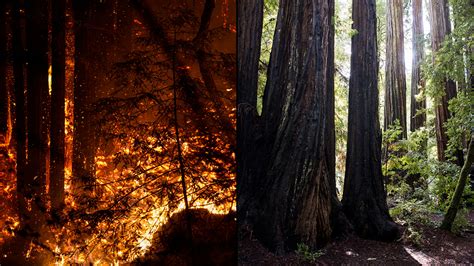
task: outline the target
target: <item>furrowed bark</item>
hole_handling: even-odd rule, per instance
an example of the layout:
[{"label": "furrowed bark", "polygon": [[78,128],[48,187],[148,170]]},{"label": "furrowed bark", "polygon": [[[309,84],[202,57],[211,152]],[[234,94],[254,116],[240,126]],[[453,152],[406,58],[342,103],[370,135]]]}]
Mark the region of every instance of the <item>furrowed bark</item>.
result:
[{"label": "furrowed bark", "polygon": [[353,28],[359,32],[352,37],[351,72],[349,90],[349,116],[347,156],[343,198],[342,202],[345,213],[352,224],[357,234],[366,238],[390,241],[398,237],[399,233],[396,225],[389,216],[381,168],[381,134],[378,117],[378,96],[377,79],[378,73],[376,31],[376,13],[375,0],[353,0]]}]

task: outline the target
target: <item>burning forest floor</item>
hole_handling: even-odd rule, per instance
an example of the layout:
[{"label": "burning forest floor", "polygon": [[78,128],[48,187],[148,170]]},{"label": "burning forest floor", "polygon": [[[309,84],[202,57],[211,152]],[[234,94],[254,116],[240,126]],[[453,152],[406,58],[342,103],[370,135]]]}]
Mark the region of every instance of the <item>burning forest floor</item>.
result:
[{"label": "burning forest floor", "polygon": [[[189,260],[193,260],[193,265],[233,265],[237,259],[236,245],[237,241],[235,211],[225,214],[215,214],[206,209],[191,209],[189,218],[185,215],[185,211],[175,213],[153,236],[153,240],[146,254],[128,264],[135,265],[188,265]],[[5,150],[0,150],[0,257],[0,265],[50,265],[54,259],[48,251],[32,255],[31,259],[26,259],[22,252],[28,244],[21,234],[17,232],[18,226],[16,211],[12,206],[16,206],[15,189],[15,162],[13,156]],[[190,242],[186,229],[188,220],[192,225],[192,239]]]},{"label": "burning forest floor", "polygon": [[[305,256],[292,253],[282,256],[278,256],[270,252],[255,239],[251,238],[248,233],[244,239],[239,239],[239,265],[346,265],[385,264],[396,265],[400,264],[407,265],[433,265],[456,264],[470,265],[474,263],[474,209],[470,209],[468,215],[470,226],[459,235],[444,231],[440,229],[421,225],[415,226],[421,237],[418,244],[404,237],[400,240],[392,243],[387,243],[362,239],[355,236],[350,236],[345,239],[333,241],[319,253],[314,253],[314,261],[309,261],[310,253]],[[403,226],[404,235],[408,234],[407,228]],[[433,217],[435,221],[441,217]]]}]

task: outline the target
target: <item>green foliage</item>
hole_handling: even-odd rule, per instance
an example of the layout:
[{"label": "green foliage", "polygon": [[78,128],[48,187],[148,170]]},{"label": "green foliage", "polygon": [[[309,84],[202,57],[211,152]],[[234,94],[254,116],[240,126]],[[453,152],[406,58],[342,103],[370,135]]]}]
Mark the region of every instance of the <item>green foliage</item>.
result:
[{"label": "green foliage", "polygon": [[449,139],[448,140],[448,147],[447,154],[448,158],[453,157],[456,150],[463,150],[463,143],[465,139],[465,136],[469,136],[470,130],[474,128],[474,112],[473,108],[474,104],[474,91],[463,91],[458,93],[457,97],[452,99],[449,103],[449,111],[451,112],[452,116],[445,125]]},{"label": "green foliage", "polygon": [[261,50],[259,64],[259,73],[257,98],[257,109],[260,114],[262,108],[264,91],[267,79],[267,71],[270,59],[270,56],[272,48],[274,33],[276,25],[277,19],[279,0],[264,0],[264,8],[263,23],[261,45]]},{"label": "green foliage", "polygon": [[297,246],[296,254],[298,255],[305,261],[313,263],[317,260],[316,259],[323,255],[324,255],[324,251],[321,250],[313,251],[305,244],[303,243],[298,243]]},{"label": "green foliage", "polygon": [[469,228],[470,224],[469,220],[467,218],[469,211],[467,208],[463,208],[458,210],[456,217],[451,228],[451,232],[456,233],[454,234],[459,234],[466,229]]}]

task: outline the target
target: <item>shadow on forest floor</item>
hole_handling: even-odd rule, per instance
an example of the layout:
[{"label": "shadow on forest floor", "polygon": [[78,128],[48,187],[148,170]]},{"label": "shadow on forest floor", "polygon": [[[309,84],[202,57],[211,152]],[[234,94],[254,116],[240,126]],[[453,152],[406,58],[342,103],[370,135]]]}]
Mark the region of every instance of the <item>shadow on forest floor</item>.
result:
[{"label": "shadow on forest floor", "polygon": [[256,240],[249,237],[239,241],[239,265],[335,265],[348,264],[353,265],[378,264],[429,265],[462,264],[470,265],[474,263],[474,233],[472,229],[474,226],[474,211],[472,208],[469,213],[469,220],[471,225],[471,229],[459,236],[442,230],[437,228],[427,227],[420,227],[422,234],[422,243],[419,245],[402,240],[390,243],[362,239],[355,236],[351,236],[346,239],[334,241],[328,244],[324,250],[324,254],[319,257],[312,263],[305,261],[295,253],[291,253],[283,256],[278,256],[270,252],[265,248]]}]

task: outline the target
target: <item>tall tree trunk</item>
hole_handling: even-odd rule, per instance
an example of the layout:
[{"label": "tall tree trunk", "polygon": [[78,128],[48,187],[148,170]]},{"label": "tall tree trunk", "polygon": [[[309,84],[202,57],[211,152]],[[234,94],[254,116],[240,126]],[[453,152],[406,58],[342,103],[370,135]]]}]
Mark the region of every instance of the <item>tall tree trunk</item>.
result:
[{"label": "tall tree trunk", "polygon": [[111,84],[107,74],[112,64],[114,51],[113,47],[114,31],[114,13],[109,11],[114,8],[114,1],[91,1],[73,0],[73,10],[75,29],[75,43],[74,116],[73,160],[72,166],[76,198],[81,199],[79,203],[84,204],[88,203],[87,196],[93,191],[95,183],[95,158],[97,146],[97,130],[95,126],[94,107],[96,100],[107,93],[106,86]]},{"label": "tall tree trunk", "polygon": [[66,69],[65,60],[65,28],[66,0],[53,0],[52,3],[52,64],[52,81],[51,104],[51,141],[50,168],[50,185],[49,192],[51,201],[51,205],[53,213],[62,209],[64,202],[64,183],[65,151],[65,67]]},{"label": "tall tree trunk", "polygon": [[27,192],[26,196],[32,200],[31,209],[30,224],[34,233],[38,233],[43,225],[44,221],[46,185],[46,160],[48,140],[47,139],[47,119],[45,110],[48,105],[48,9],[47,0],[30,0],[25,2],[26,14],[27,50],[28,48],[27,61],[27,121],[28,147],[26,179],[27,185]]},{"label": "tall tree trunk", "polygon": [[6,141],[6,136],[8,124],[8,109],[9,101],[7,83],[7,1],[3,0],[0,4],[0,67],[0,144],[3,142],[1,136],[2,134]]},{"label": "tall tree trunk", "polygon": [[349,110],[348,141],[345,183],[344,181],[343,207],[348,218],[352,223],[356,232],[363,237],[384,240],[394,240],[398,235],[398,228],[389,216],[381,168],[381,134],[378,117],[378,93],[377,82],[378,70],[376,32],[376,11],[375,0],[354,0],[352,10],[353,28],[359,32],[352,37],[351,70],[349,89]]},{"label": "tall tree trunk", "polygon": [[460,174],[457,185],[446,214],[443,220],[441,227],[446,230],[451,230],[454,221],[456,217],[457,213],[461,200],[462,195],[473,163],[474,161],[474,135],[471,135],[471,137],[466,160]]},{"label": "tall tree trunk", "polygon": [[16,119],[15,135],[16,143],[16,154],[17,190],[17,195],[19,208],[20,226],[25,227],[28,214],[26,203],[27,188],[28,184],[26,177],[26,124],[25,101],[25,79],[24,75],[25,67],[25,45],[24,36],[25,32],[24,23],[24,18],[20,9],[24,8],[23,5],[23,1],[19,1],[12,6],[12,36],[13,58],[13,64],[14,86],[16,106]]},{"label": "tall tree trunk", "polygon": [[[423,15],[422,0],[412,0],[413,33],[412,38],[413,51],[412,70],[411,84],[410,123],[410,131],[414,131],[423,126],[424,126],[426,119],[426,114],[422,110],[426,108],[426,104],[425,100],[417,101],[416,97],[424,87],[424,82],[421,76],[421,63],[423,62],[424,54],[424,48]],[[421,111],[423,113],[416,114]]]},{"label": "tall tree trunk", "polygon": [[402,133],[401,138],[407,138],[406,115],[406,84],[404,58],[404,44],[403,21],[403,0],[392,0],[387,2],[387,18],[386,23],[387,27],[386,40],[386,54],[385,97],[384,130],[386,130],[398,120],[402,128]]},{"label": "tall tree trunk", "polygon": [[[437,149],[438,158],[441,162],[446,160],[446,152],[448,139],[444,125],[447,120],[451,117],[451,115],[448,109],[448,101],[457,96],[455,81],[447,79],[443,87],[443,96],[437,99],[435,108],[436,118],[436,127]],[[443,42],[447,36],[447,35],[451,33],[451,29],[449,17],[449,10],[447,0],[430,0],[430,17],[431,35],[432,39],[431,42],[433,53],[433,59],[435,61],[436,53],[441,47]],[[458,151],[457,154],[458,160],[457,164],[462,165],[463,160],[462,152]]]},{"label": "tall tree trunk", "polygon": [[[330,112],[327,101],[331,96],[332,76],[328,76],[334,66],[330,54],[332,50],[329,46],[333,32],[332,17],[334,2],[327,0],[316,1],[304,0],[291,1],[281,0],[265,92],[262,118],[256,118],[256,101],[258,54],[261,27],[256,29],[252,21],[258,21],[257,26],[261,25],[261,2],[239,5],[239,87],[238,103],[239,107],[239,162],[244,164],[239,166],[240,197],[239,202],[244,202],[247,220],[253,227],[255,233],[262,242],[271,249],[278,252],[294,249],[297,243],[304,243],[313,248],[320,247],[327,242],[332,233],[331,220],[331,205],[335,189],[331,188],[333,167],[328,155],[333,146],[326,136],[332,129],[327,129]],[[262,132],[255,130],[261,127]]]}]

